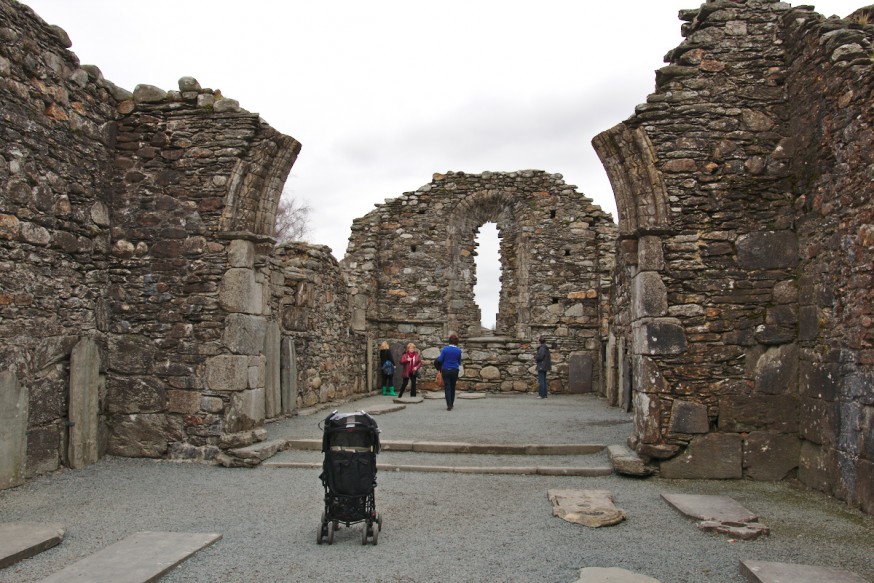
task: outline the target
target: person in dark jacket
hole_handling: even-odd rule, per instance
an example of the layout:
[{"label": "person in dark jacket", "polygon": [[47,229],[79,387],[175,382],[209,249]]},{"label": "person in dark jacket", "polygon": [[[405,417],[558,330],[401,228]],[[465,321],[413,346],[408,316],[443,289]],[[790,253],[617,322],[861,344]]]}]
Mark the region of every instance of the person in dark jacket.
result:
[{"label": "person in dark jacket", "polygon": [[379,347],[379,363],[382,382],[382,395],[397,396],[393,383],[394,371],[396,364],[387,341],[383,341]]},{"label": "person in dark jacket", "polygon": [[541,336],[539,340],[540,343],[535,356],[536,367],[538,378],[539,390],[538,399],[547,399],[547,383],[546,376],[548,371],[551,370],[551,356],[550,351],[546,343],[546,338]]},{"label": "person in dark jacket", "polygon": [[456,384],[458,379],[462,355],[462,351],[457,345],[459,341],[457,334],[451,334],[449,338],[448,345],[444,346],[434,364],[441,370],[444,386],[444,392],[448,411],[452,411],[454,405]]}]

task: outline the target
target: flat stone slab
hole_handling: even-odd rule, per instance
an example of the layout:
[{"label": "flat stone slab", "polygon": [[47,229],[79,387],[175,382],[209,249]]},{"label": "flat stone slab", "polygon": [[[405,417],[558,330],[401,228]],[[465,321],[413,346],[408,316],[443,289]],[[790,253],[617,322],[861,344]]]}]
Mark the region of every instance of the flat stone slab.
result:
[{"label": "flat stone slab", "polygon": [[561,518],[566,521],[594,528],[618,524],[626,518],[625,511],[614,506],[612,492],[605,490],[572,490],[550,489],[547,493],[549,499],[553,506],[553,515]]},{"label": "flat stone slab", "polygon": [[57,545],[62,542],[65,532],[63,524],[53,523],[14,522],[0,524],[0,569],[7,567]]},{"label": "flat stone slab", "polygon": [[660,581],[654,578],[618,568],[587,567],[580,570],[580,578],[572,583],[660,583]]},{"label": "flat stone slab", "polygon": [[394,403],[395,404],[387,404],[371,406],[363,411],[371,415],[378,415],[387,413],[396,412],[404,409],[406,405]]},{"label": "flat stone slab", "polygon": [[241,448],[231,449],[230,453],[243,459],[266,460],[287,447],[287,441],[283,439],[277,439],[275,440],[265,441]]},{"label": "flat stone slab", "polygon": [[42,580],[42,583],[68,583],[72,581],[81,581],[91,583],[148,583],[154,581],[196,552],[215,543],[222,538],[222,534],[202,533],[138,532],[85,558]]},{"label": "flat stone slab", "polygon": [[486,394],[481,392],[456,392],[456,398],[461,399],[482,399],[486,398]]},{"label": "flat stone slab", "polygon": [[746,509],[731,498],[722,496],[672,494],[662,494],[662,498],[684,515],[699,520],[697,525],[699,529],[706,531],[713,531],[743,540],[753,540],[770,532],[767,526],[758,522],[758,516]]},{"label": "flat stone slab", "polygon": [[867,583],[867,580],[851,572],[839,568],[823,567],[799,564],[758,561],[742,561],[740,563],[740,572],[751,583]]},{"label": "flat stone slab", "polygon": [[743,523],[756,521],[759,517],[745,508],[730,497],[705,495],[669,494],[661,494],[662,498],[678,511],[687,516],[699,520],[713,520],[722,522]]},{"label": "flat stone slab", "polygon": [[404,404],[415,404],[422,403],[425,399],[422,397],[417,395],[416,397],[407,396],[403,397],[398,397],[393,399],[393,403]]},{"label": "flat stone slab", "polygon": [[422,396],[426,399],[444,399],[445,397],[442,391],[432,391],[428,392],[424,392]]}]

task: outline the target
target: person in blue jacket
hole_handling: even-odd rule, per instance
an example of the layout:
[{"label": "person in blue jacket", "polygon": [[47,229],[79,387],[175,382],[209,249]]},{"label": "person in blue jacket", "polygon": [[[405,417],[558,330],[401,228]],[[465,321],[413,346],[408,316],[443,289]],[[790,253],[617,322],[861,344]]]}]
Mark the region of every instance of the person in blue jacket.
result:
[{"label": "person in blue jacket", "polygon": [[444,385],[444,392],[448,411],[452,411],[454,405],[456,384],[458,379],[462,353],[461,349],[457,346],[459,341],[458,336],[454,333],[449,336],[448,345],[444,346],[434,363],[441,372]]}]

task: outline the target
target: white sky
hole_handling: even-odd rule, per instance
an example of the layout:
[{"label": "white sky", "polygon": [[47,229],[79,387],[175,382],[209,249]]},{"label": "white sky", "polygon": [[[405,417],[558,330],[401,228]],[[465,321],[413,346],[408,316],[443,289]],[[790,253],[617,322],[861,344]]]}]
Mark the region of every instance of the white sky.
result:
[{"label": "white sky", "polygon": [[[429,183],[434,172],[539,169],[559,174],[615,217],[615,205],[609,183],[590,142],[594,135],[630,117],[654,90],[654,71],[664,65],[662,56],[681,42],[679,9],[699,7],[695,0],[614,0],[610,2],[558,0],[332,0],[153,0],[134,2],[115,0],[24,0],[47,22],[65,28],[82,63],[98,65],[106,78],[131,91],[140,83],[178,90],[178,78],[189,75],[263,117],[272,127],[299,140],[304,147],[288,179],[287,192],[312,206],[310,242],[328,245],[339,260],[344,255],[352,221],[372,210],[373,206]],[[869,0],[812,0],[821,14],[846,16]],[[490,325],[497,307],[480,299],[485,325]],[[479,268],[479,281],[498,285],[493,269]]]}]

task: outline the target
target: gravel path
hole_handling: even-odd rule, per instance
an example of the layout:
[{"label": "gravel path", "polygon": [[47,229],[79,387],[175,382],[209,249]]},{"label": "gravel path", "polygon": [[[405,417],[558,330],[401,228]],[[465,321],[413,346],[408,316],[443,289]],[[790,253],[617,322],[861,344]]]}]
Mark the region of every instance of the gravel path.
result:
[{"label": "gravel path", "polygon": [[[843,503],[790,485],[739,481],[678,481],[610,477],[590,478],[395,472],[380,472],[376,498],[385,523],[377,547],[360,545],[360,525],[338,530],[333,546],[315,544],[323,493],[317,470],[272,468],[234,469],[159,461],[108,457],[83,470],[59,472],[11,490],[0,491],[0,521],[49,521],[65,523],[68,532],[63,544],[0,572],[2,583],[33,582],[134,532],[153,530],[223,533],[222,541],[196,554],[162,579],[163,583],[196,582],[291,582],[340,580],[368,582],[574,582],[582,566],[617,566],[654,577],[665,583],[743,583],[737,564],[742,559],[794,562],[841,567],[873,580],[874,518],[846,509]],[[629,417],[592,397],[553,397],[544,402],[521,396],[458,402],[454,412],[446,412],[440,401],[430,401],[376,418],[385,439],[438,438],[445,441],[512,442],[618,442],[617,427],[627,434]],[[732,542],[727,536],[703,533],[659,498],[663,492],[729,495],[760,516],[773,533],[755,542]],[[590,529],[552,517],[546,491],[551,488],[609,489],[629,519],[614,527]],[[316,424],[327,412],[270,424],[270,435],[321,436]],[[353,410],[386,400],[372,397],[338,409]]]}]

